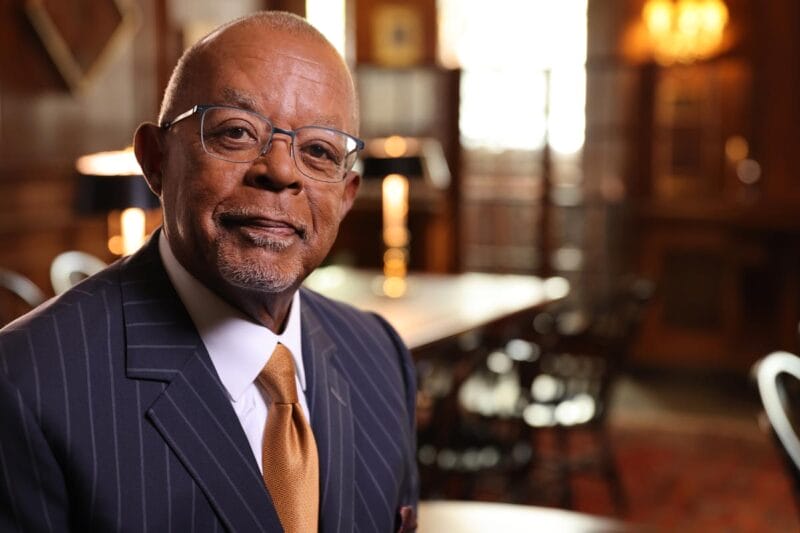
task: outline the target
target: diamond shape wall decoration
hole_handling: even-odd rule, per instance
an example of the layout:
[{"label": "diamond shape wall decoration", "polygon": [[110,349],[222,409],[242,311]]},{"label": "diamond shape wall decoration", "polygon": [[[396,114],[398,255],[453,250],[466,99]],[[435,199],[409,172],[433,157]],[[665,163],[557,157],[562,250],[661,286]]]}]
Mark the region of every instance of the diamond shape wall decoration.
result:
[{"label": "diamond shape wall decoration", "polygon": [[68,2],[61,0],[26,0],[26,10],[29,18],[56,67],[73,93],[78,93],[85,89],[93,78],[111,58],[118,49],[131,40],[139,26],[140,16],[138,5],[132,0],[72,0]]}]

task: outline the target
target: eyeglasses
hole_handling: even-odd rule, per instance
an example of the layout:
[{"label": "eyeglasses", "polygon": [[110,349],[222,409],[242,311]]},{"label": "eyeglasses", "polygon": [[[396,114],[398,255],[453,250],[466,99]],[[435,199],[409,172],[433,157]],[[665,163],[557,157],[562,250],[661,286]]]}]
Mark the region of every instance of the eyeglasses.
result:
[{"label": "eyeglasses", "polygon": [[358,151],[364,148],[364,141],[336,129],[320,126],[304,126],[292,131],[276,127],[265,117],[257,113],[232,106],[212,105],[196,105],[189,110],[161,124],[161,128],[168,129],[181,121],[199,113],[201,143],[206,153],[214,158],[237,163],[246,163],[254,161],[268,152],[275,133],[283,134],[291,137],[290,150],[296,166],[302,174],[312,179],[325,182],[341,182],[357,160]]}]

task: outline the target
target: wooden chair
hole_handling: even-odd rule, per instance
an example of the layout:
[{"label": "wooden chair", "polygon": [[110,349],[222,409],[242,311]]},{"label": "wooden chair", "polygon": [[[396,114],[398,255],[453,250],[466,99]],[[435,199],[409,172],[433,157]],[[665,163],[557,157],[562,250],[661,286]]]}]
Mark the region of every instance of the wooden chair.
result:
[{"label": "wooden chair", "polygon": [[506,481],[524,476],[530,461],[530,449],[517,422],[509,424],[507,419],[483,415],[475,410],[465,408],[463,390],[479,376],[485,376],[485,363],[491,351],[492,342],[482,335],[456,344],[447,358],[425,359],[418,360],[419,386],[417,413],[418,423],[418,455],[421,480],[422,496],[429,499],[504,499],[517,500],[514,496],[505,493]]},{"label": "wooden chair", "polygon": [[[572,507],[571,476],[587,470],[600,471],[611,489],[613,501],[621,512],[626,504],[605,427],[606,413],[612,384],[624,360],[644,306],[652,292],[652,285],[640,280],[627,281],[591,309],[579,308],[559,302],[539,313],[534,320],[537,332],[528,330],[498,331],[484,337],[477,346],[448,358],[459,363],[448,367],[450,385],[444,393],[423,395],[438,398],[435,402],[423,401],[420,419],[432,422],[421,424],[419,433],[420,465],[425,497],[531,503]],[[542,439],[544,431],[555,431],[560,450],[567,451],[573,430],[587,430],[597,441],[590,454],[581,455],[561,453],[556,457],[543,454]],[[420,366],[420,385],[424,393],[427,383],[436,383],[435,372]],[[543,382],[548,382],[556,389],[546,398],[539,394]],[[537,415],[543,412],[551,414],[546,421]],[[583,414],[574,416],[576,406]]]},{"label": "wooden chair", "polygon": [[[535,321],[536,341],[543,351],[534,365],[529,365],[523,375],[523,387],[529,389],[530,401],[525,410],[525,420],[535,428],[551,428],[556,440],[556,456],[543,459],[545,466],[554,467],[561,477],[560,506],[573,508],[572,477],[580,474],[597,473],[603,478],[609,488],[611,499],[618,513],[623,514],[626,508],[625,493],[619,476],[607,427],[607,421],[613,385],[624,367],[630,347],[637,334],[643,311],[654,290],[653,283],[637,278],[627,278],[620,281],[612,290],[593,305],[583,306],[559,302]],[[574,436],[581,432],[593,443],[589,448],[572,449]]]}]

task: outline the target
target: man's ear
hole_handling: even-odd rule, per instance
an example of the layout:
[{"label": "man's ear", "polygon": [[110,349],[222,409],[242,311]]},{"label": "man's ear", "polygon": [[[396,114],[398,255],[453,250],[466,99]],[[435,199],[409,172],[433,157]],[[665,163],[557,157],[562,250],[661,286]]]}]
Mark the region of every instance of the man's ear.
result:
[{"label": "man's ear", "polygon": [[141,167],[149,187],[157,196],[161,196],[162,188],[164,155],[164,148],[161,128],[152,123],[143,123],[137,128],[134,138],[134,151],[137,159]]},{"label": "man's ear", "polygon": [[349,171],[344,180],[344,189],[342,202],[340,208],[340,220],[342,220],[351,208],[356,197],[361,183],[361,176],[354,171]]}]

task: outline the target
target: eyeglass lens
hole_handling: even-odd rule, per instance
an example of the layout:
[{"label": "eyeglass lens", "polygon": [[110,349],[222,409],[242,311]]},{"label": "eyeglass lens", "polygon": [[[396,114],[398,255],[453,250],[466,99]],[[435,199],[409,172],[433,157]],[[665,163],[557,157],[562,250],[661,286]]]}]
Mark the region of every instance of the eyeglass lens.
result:
[{"label": "eyeglass lens", "polygon": [[[274,128],[268,121],[259,115],[245,110],[223,107],[210,107],[205,110],[201,122],[201,138],[204,149],[211,156],[231,162],[249,162],[255,160],[269,149],[273,133],[284,133]],[[292,147],[293,158],[299,170],[305,175],[314,179],[326,181],[339,181],[352,166],[357,155],[355,139],[341,132],[327,128],[310,126],[299,128],[293,132]]]}]

